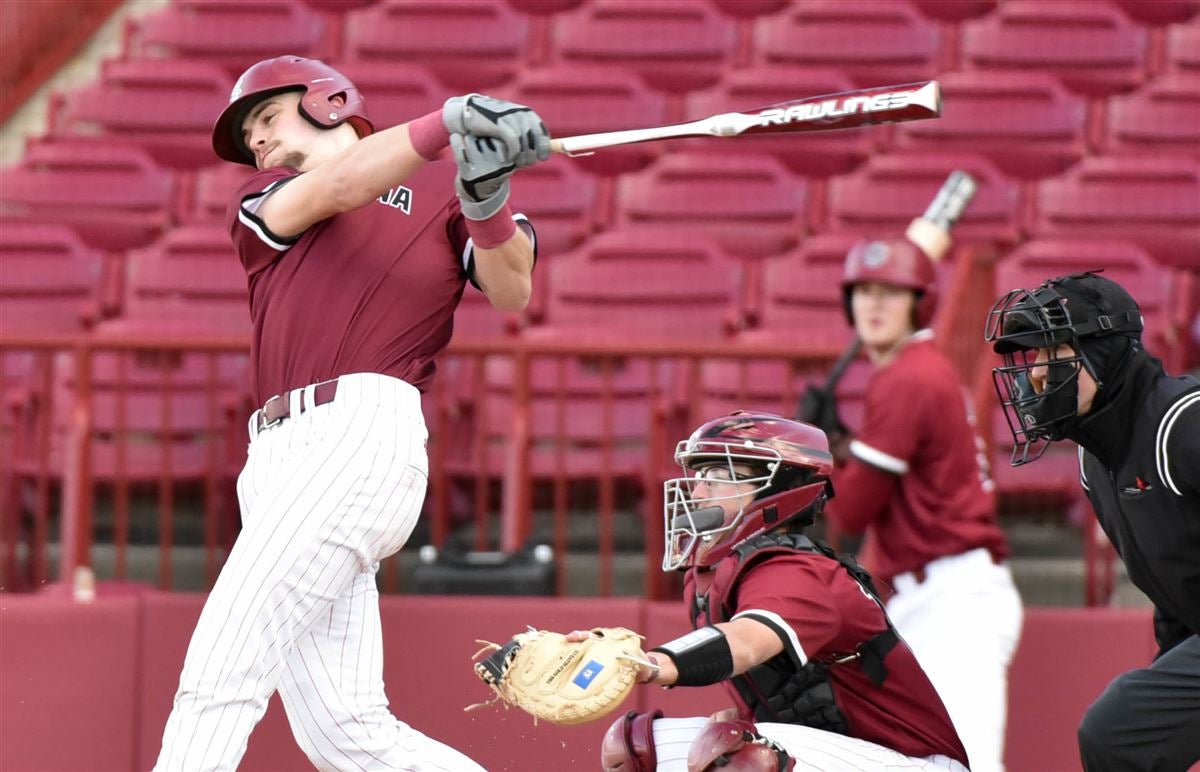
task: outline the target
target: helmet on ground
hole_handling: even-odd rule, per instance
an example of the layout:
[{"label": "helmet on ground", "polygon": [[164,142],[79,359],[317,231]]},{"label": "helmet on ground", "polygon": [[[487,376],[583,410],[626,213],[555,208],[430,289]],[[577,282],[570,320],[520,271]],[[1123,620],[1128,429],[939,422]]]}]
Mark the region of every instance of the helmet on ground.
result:
[{"label": "helmet on ground", "polygon": [[[830,479],[833,463],[825,433],[812,425],[767,413],[739,411],[705,422],[676,447],[675,458],[685,475],[664,482],[664,571],[716,564],[744,541],[787,524],[809,526],[833,493]],[[693,495],[702,483],[706,486],[704,498]]]},{"label": "helmet on ground", "polygon": [[[1139,345],[1144,321],[1137,303],[1122,286],[1093,272],[1061,276],[1047,281],[1034,290],[1014,289],[999,299],[989,313],[984,337],[1003,358],[1004,364],[993,369],[993,379],[1014,439],[1012,465],[1017,466],[1040,458],[1050,442],[1065,438],[1078,418],[1078,380],[1081,367],[1096,381],[1098,390],[1103,390],[1105,381],[1120,377],[1116,366],[1130,346]],[[1046,367],[1045,379],[1039,392],[1030,378],[1031,369]]]},{"label": "helmet on ground", "polygon": [[[368,118],[364,101],[353,83],[344,75],[321,61],[286,55],[256,63],[246,70],[238,79],[231,93],[229,103],[213,126],[212,145],[217,155],[224,160],[255,166],[254,156],[242,139],[242,123],[246,115],[259,102],[276,94],[292,91],[304,91],[299,106],[300,114],[319,128],[333,128],[348,120],[361,138],[374,132],[374,127]],[[339,95],[345,100],[341,107],[335,107],[330,100]]]},{"label": "helmet on ground", "polygon": [[862,240],[851,248],[846,257],[842,282],[844,310],[851,327],[854,323],[851,299],[854,286],[861,283],[878,282],[911,289],[917,294],[913,322],[918,329],[928,326],[932,320],[937,306],[937,275],[933,263],[925,253],[905,239]]}]

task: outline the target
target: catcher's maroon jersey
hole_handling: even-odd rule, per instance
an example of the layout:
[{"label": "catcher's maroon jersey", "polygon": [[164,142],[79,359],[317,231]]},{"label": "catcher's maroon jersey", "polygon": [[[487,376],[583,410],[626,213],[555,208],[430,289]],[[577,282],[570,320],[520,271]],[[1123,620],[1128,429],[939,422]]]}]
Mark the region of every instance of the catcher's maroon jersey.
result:
[{"label": "catcher's maroon jersey", "polygon": [[[887,629],[886,616],[877,601],[869,596],[838,562],[816,553],[797,552],[771,556],[747,568],[734,588],[726,606],[734,611],[731,618],[750,617],[767,624],[779,634],[787,654],[797,666],[853,653],[864,642]],[[830,666],[830,677],[837,703],[848,723],[848,734],[918,758],[941,754],[967,764],[966,753],[938,694],[906,644],[900,640],[883,661],[889,673],[881,686],[875,686],[857,661]],[[742,709],[743,717],[753,720],[735,687],[728,680],[723,684]],[[691,588],[705,592],[704,574],[696,573]],[[717,608],[719,599],[709,598],[708,608]]]},{"label": "catcher's maroon jersey", "polygon": [[996,521],[994,498],[986,461],[969,418],[966,399],[952,365],[936,347],[931,334],[917,333],[887,366],[875,373],[867,387],[862,431],[849,446],[853,458],[833,476],[836,495],[829,508],[829,516],[845,530],[856,533],[870,527],[872,534],[872,574],[886,582],[899,573],[917,570],[937,558],[985,547],[998,562],[1009,554],[1005,538]]},{"label": "catcher's maroon jersey", "polygon": [[296,172],[282,167],[253,173],[241,186],[227,214],[227,225],[248,277],[253,328],[252,353],[252,389],[260,404],[275,394],[350,373],[376,373],[401,379],[424,391],[434,375],[434,357],[450,342],[453,315],[471,268],[467,233],[453,185],[455,170],[446,162],[426,163],[395,190],[374,202],[315,224],[295,239],[282,239],[271,233],[254,213],[263,192],[292,179]]}]

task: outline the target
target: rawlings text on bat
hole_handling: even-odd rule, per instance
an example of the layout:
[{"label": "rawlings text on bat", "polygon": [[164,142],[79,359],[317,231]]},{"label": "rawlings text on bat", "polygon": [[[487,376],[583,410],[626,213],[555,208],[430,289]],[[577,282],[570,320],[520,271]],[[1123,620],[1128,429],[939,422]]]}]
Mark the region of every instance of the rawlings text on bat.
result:
[{"label": "rawlings text on bat", "polygon": [[917,120],[939,117],[941,110],[940,86],[936,80],[927,82],[871,88],[806,98],[777,104],[747,112],[723,113],[695,121],[658,127],[615,131],[553,139],[550,150],[572,156],[586,155],[605,147],[683,137],[726,137],[750,134],[836,130],[881,123]]}]

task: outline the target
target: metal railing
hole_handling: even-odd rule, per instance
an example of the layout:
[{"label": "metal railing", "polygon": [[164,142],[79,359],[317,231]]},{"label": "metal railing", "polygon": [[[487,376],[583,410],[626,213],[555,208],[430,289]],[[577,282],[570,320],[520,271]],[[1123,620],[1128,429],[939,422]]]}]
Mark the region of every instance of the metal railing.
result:
[{"label": "metal railing", "polygon": [[[453,344],[441,361],[435,388],[424,399],[430,429],[431,474],[427,510],[430,543],[440,547],[457,532],[472,549],[516,550],[530,539],[538,525],[546,526],[556,554],[566,554],[570,516],[583,512],[594,516],[600,595],[612,594],[617,513],[640,502],[640,544],[661,544],[661,513],[656,496],[676,442],[699,417],[737,403],[792,413],[805,377],[818,375],[839,352],[830,348],[801,350],[788,345],[528,339],[519,337]],[[99,537],[114,549],[113,579],[126,580],[131,531],[155,531],[160,552],[156,584],[173,587],[172,553],[181,518],[198,511],[206,584],[211,584],[237,529],[236,474],[245,458],[247,416],[253,407],[245,394],[238,365],[247,359],[247,341],[239,337],[0,336],[0,393],[6,394],[0,505],[0,578],[7,589],[38,587],[50,579],[49,545],[58,542],[57,576],[62,580],[93,564],[93,549]],[[646,549],[647,595],[659,593],[658,549]],[[779,381],[753,388],[752,369],[767,367]],[[137,492],[150,512],[140,522],[130,503]],[[565,565],[558,561],[557,588],[566,587]],[[396,586],[395,568],[386,568],[384,586]],[[452,495],[465,487],[471,493],[464,503]],[[714,367],[723,381],[713,385]]]},{"label": "metal railing", "polygon": [[[659,488],[671,471],[673,445],[701,421],[740,406],[793,415],[806,382],[819,380],[840,351],[834,346],[806,346],[799,331],[795,341],[612,339],[526,334],[453,342],[439,362],[439,374],[422,404],[430,430],[430,483],[420,536],[439,549],[453,541],[459,548],[513,552],[537,539],[564,557],[572,548],[595,553],[596,595],[614,594],[615,557],[622,550],[642,553],[645,597],[670,597],[671,578],[658,569],[663,532]],[[112,545],[112,579],[128,579],[130,543],[153,536],[159,555],[154,583],[167,590],[176,585],[172,553],[181,540],[202,547],[203,583],[210,587],[239,528],[235,481],[245,458],[247,416],[254,408],[247,394],[248,340],[239,336],[0,335],[0,393],[5,399],[0,428],[0,588],[31,589],[94,565],[96,544]],[[992,272],[987,253],[961,255],[939,318],[939,338],[985,413],[992,402],[986,352],[975,333]],[[1112,591],[1112,553],[1084,526],[1087,603],[1104,603]],[[403,584],[395,561],[386,561],[381,575],[384,590],[396,591]],[[555,589],[567,594],[567,560],[555,560]]]}]

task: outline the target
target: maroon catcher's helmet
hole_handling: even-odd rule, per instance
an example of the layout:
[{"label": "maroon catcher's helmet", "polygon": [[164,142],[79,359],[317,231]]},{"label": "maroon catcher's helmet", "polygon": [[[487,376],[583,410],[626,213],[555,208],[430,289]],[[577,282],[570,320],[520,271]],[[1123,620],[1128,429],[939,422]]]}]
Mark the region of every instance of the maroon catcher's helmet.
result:
[{"label": "maroon catcher's helmet", "polygon": [[903,239],[884,240],[864,240],[853,246],[846,257],[842,283],[844,306],[848,321],[853,326],[854,322],[851,301],[853,287],[859,283],[878,282],[911,289],[918,293],[913,321],[917,328],[927,327],[932,320],[936,309],[938,292],[936,271],[932,262],[926,254],[910,242]]},{"label": "maroon catcher's helmet", "polygon": [[[361,138],[374,132],[374,127],[368,118],[364,101],[353,83],[338,71],[318,60],[286,55],[257,63],[246,70],[238,79],[230,95],[230,102],[214,124],[212,142],[215,153],[224,160],[255,166],[254,157],[241,138],[242,121],[255,104],[273,95],[293,90],[304,92],[299,107],[300,113],[309,121],[320,128],[333,128],[348,120]],[[339,108],[335,108],[330,100],[339,94],[346,102]]]},{"label": "maroon catcher's helmet", "polygon": [[[676,447],[675,459],[686,475],[664,482],[664,516],[665,526],[664,571],[716,564],[744,541],[797,520],[802,527],[810,524],[832,495],[831,474],[833,463],[825,433],[812,425],[767,413],[738,411],[704,423]],[[731,516],[726,516],[721,501],[740,500],[752,492],[754,497]],[[702,479],[706,484],[708,496],[697,498],[692,495]],[[731,486],[755,486],[750,490],[723,494],[719,490],[732,490]],[[738,470],[739,466],[754,470],[750,475]],[[718,480],[728,485],[713,484]]]}]

